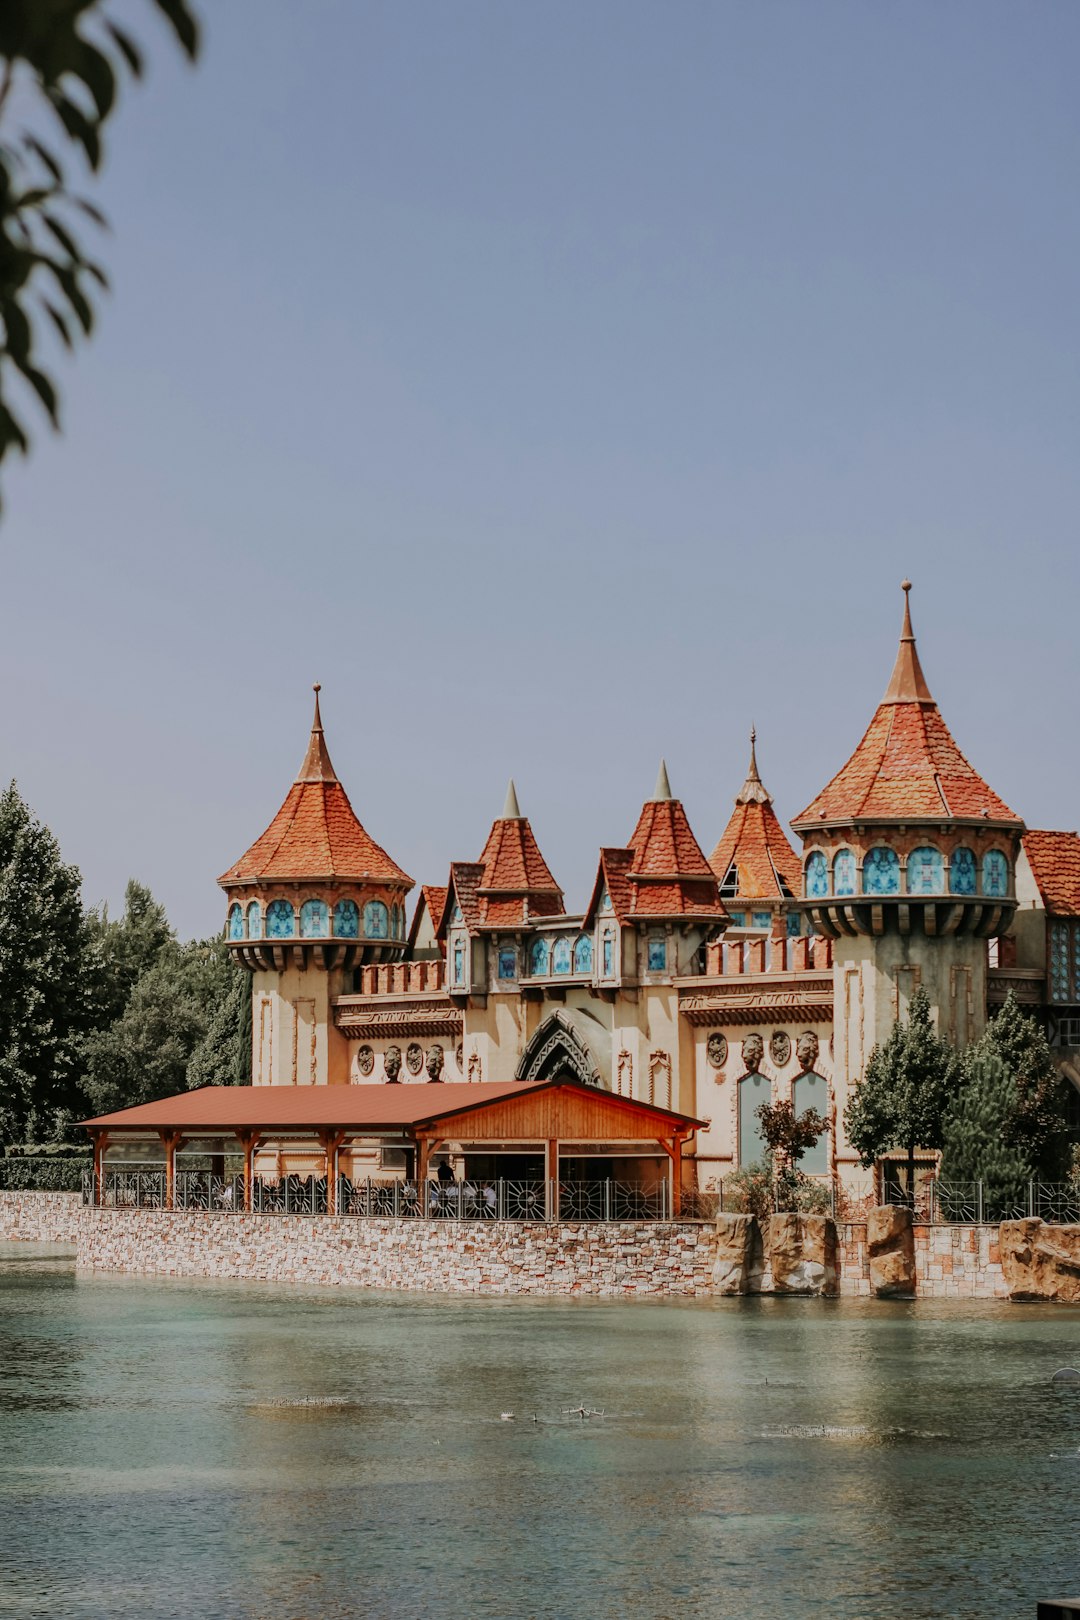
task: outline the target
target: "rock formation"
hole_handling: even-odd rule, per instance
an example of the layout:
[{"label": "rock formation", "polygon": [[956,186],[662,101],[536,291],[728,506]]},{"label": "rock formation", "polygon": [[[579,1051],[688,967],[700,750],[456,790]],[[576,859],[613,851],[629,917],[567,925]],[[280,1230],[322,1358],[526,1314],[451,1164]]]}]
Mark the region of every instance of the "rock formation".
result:
[{"label": "rock formation", "polygon": [[761,1232],[756,1219],[749,1214],[722,1214],[717,1217],[715,1261],[712,1276],[712,1293],[718,1296],[742,1295],[760,1290],[763,1262]]},{"label": "rock formation", "polygon": [[869,1210],[867,1218],[867,1246],[871,1289],[877,1297],[912,1296],[916,1289],[915,1250],[912,1214],[910,1210],[897,1206],[880,1206]]},{"label": "rock formation", "polygon": [[838,1293],[838,1241],[835,1223],[827,1216],[783,1213],[768,1218],[766,1234],[766,1271],[771,1274],[772,1293],[834,1295]]},{"label": "rock formation", "polygon": [[999,1236],[1000,1258],[1010,1298],[1016,1301],[1048,1301],[1073,1304],[1080,1303],[1080,1225],[1051,1226],[1036,1217],[1002,1222]]}]

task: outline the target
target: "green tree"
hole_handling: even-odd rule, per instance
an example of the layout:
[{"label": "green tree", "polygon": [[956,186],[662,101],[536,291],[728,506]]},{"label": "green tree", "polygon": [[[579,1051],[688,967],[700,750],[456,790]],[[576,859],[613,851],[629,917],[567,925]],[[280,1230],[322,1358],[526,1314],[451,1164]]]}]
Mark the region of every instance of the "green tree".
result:
[{"label": "green tree", "polygon": [[[80,221],[106,224],[97,208],[69,188],[65,167],[74,151],[93,174],[101,168],[103,132],[114,110],[119,79],[125,69],[138,78],[143,70],[142,50],[130,33],[116,22],[112,0],[4,0],[0,7],[0,420],[0,463],[13,450],[28,451],[29,439],[19,389],[41,407],[55,429],[60,425],[56,386],[41,366],[42,335],[48,331],[71,350],[77,337],[90,335],[94,319],[93,298],[108,283],[101,267],[86,254],[80,240]],[[198,28],[187,0],[152,0],[191,60],[198,50]],[[9,133],[12,114],[17,107],[30,126]]]},{"label": "green tree", "polygon": [[940,1180],[944,1188],[959,1183],[984,1182],[991,1203],[1018,1204],[1032,1173],[1031,1161],[1011,1138],[1010,1129],[1016,1106],[1016,1082],[1006,1062],[985,1036],[965,1053],[962,1062],[962,1082],[944,1125]]},{"label": "green tree", "polygon": [[251,979],[248,972],[229,960],[229,986],[214,1008],[204,1037],[193,1053],[187,1068],[186,1081],[189,1088],[208,1085],[247,1084],[251,1082]]},{"label": "green tree", "polygon": [[180,945],[171,940],[133,986],[121,1017],[86,1041],[86,1075],[84,1085],[96,1113],[103,1113],[166,1096],[186,1088],[188,1063],[206,1035],[217,1007],[229,994],[233,970],[222,939]]},{"label": "green tree", "polygon": [[850,1096],[844,1115],[846,1134],[867,1168],[886,1151],[901,1150],[907,1153],[908,1191],[914,1188],[915,1151],[941,1148],[944,1125],[959,1084],[959,1060],[955,1051],[933,1028],[928,997],[920,985],[911,997],[907,1024],[897,1021],[886,1041],[872,1050],[863,1078]]},{"label": "green tree", "polygon": [[130,878],[125,888],[125,904],[122,916],[116,921],[109,918],[107,907],[89,912],[88,925],[96,956],[98,1023],[106,1027],[121,1016],[136,982],[152,967],[166,946],[175,943],[175,935],[168,922],[164,906],[154,898],[148,887]]},{"label": "green tree", "polygon": [[0,1140],[18,1142],[50,1135],[81,1106],[79,1041],[93,1019],[90,942],[80,895],[81,879],[78,869],[63,863],[55,836],[33,816],[13,781],[0,798]]},{"label": "green tree", "polygon": [[[755,1111],[762,1128],[762,1135],[772,1162],[777,1191],[782,1199],[794,1192],[799,1161],[807,1150],[815,1144],[826,1128],[826,1121],[814,1108],[797,1115],[791,1101],[781,1101],[772,1105],[763,1102]],[[786,1203],[781,1207],[794,1207]]]}]

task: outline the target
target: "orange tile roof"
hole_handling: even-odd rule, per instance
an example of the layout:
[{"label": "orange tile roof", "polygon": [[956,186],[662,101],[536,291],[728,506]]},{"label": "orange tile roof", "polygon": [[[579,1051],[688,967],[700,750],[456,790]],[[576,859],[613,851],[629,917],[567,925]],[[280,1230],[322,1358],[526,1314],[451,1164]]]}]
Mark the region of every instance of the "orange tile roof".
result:
[{"label": "orange tile roof", "polygon": [[[631,916],[672,916],[695,915],[724,916],[717,880],[692,831],[681,801],[669,796],[646,800],[628,845],[634,858],[625,875],[632,894]],[[661,770],[661,781],[666,789],[666,771]]]},{"label": "orange tile roof", "polygon": [[408,945],[410,950],[415,947],[422,917],[426,913],[431,922],[433,930],[437,931],[440,923],[448,891],[446,886],[426,884],[422,886],[413,914],[408,936]]},{"label": "orange tile roof", "polygon": [[598,867],[591,896],[583,921],[583,927],[588,927],[594,916],[606,887],[615,915],[621,925],[631,920],[634,898],[634,892],[628,876],[634,860],[634,850],[628,849],[605,847],[600,850]]},{"label": "orange tile roof", "polygon": [[222,888],[253,881],[327,880],[374,881],[411,887],[413,881],[369,835],[359,821],[334,770],[324,738],[316,686],[315,714],[309,746],[298,776],[272,823],[250,849],[217,880]]},{"label": "orange tile roof", "polygon": [[1022,845],[1047,911],[1057,916],[1080,916],[1080,834],[1074,831],[1029,830],[1023,834]]},{"label": "orange tile roof", "polygon": [[487,1105],[538,1091],[561,1091],[584,1095],[607,1110],[643,1112],[660,1120],[698,1126],[702,1121],[650,1104],[562,1078],[538,1082],[465,1082],[356,1085],[207,1086],[83,1121],[83,1126],[112,1132],[175,1129],[205,1133],[241,1130],[284,1131],[314,1129],[379,1130],[426,1125],[465,1111],[482,1111]]},{"label": "orange tile roof", "polygon": [[722,885],[733,865],[736,873],[736,893],[739,898],[770,900],[798,895],[801,889],[801,864],[773,810],[772,800],[759,777],[756,760],[756,733],[752,730],[750,764],[746,781],[736,798],[734,811],[721,838],[709,859],[710,866]]},{"label": "orange tile roof", "polygon": [[505,926],[522,923],[536,918],[562,915],[565,910],[563,895],[540,850],[528,819],[519,815],[501,817],[494,822],[480,858],[483,873],[478,889],[482,924]]},{"label": "orange tile roof", "polygon": [[979,818],[1022,825],[1020,819],[974,770],[954,741],[928,689],[917,654],[907,601],[899,653],[889,687],[852,757],[792,823],[797,832],[825,823],[859,821],[902,821],[920,819]]}]

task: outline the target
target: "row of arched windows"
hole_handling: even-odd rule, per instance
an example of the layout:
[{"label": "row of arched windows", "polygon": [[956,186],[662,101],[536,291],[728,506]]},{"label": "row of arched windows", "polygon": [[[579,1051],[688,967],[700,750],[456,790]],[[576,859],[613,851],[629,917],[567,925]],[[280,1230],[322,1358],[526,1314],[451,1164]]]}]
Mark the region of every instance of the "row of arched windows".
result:
[{"label": "row of arched windows", "polygon": [[593,942],[591,937],[583,934],[572,940],[566,936],[558,936],[553,942],[542,936],[534,940],[530,952],[530,971],[533,977],[570,974],[591,974],[593,965]]},{"label": "row of arched windows", "polygon": [[[748,1073],[738,1084],[738,1162],[741,1169],[762,1161],[766,1148],[756,1110],[762,1105],[772,1102],[770,1081],[759,1073]],[[797,1117],[809,1109],[814,1109],[826,1120],[829,1116],[828,1089],[826,1079],[813,1072],[805,1072],[795,1080],[792,1091],[792,1106]],[[829,1133],[827,1129],[798,1161],[798,1169],[809,1175],[827,1175],[829,1164]]]},{"label": "row of arched windows", "polygon": [[260,902],[252,900],[245,908],[235,902],[228,911],[227,935],[230,940],[289,939],[293,938],[312,939],[332,937],[340,939],[357,939],[362,935],[369,940],[399,939],[404,935],[405,911],[403,906],[394,905],[389,908],[381,901],[368,901],[363,908],[361,930],[361,911],[352,899],[338,900],[331,911],[326,901],[315,898],[306,900],[299,908],[299,929],[296,910],[290,901],[280,898],[269,902],[265,914],[265,925]]},{"label": "row of arched windows", "polygon": [[[981,862],[981,891],[979,885],[979,863],[971,848],[954,848],[947,863],[940,849],[927,845],[913,850],[904,864],[895,850],[887,846],[876,846],[865,853],[860,870],[856,851],[842,848],[833,856],[831,870],[825,852],[815,849],[805,862],[805,894],[807,899],[853,896],[858,893],[884,896],[901,894],[920,895],[951,894],[961,896],[1007,897],[1011,871],[1006,855],[996,848],[986,852]],[[902,892],[902,872],[906,881]]]}]

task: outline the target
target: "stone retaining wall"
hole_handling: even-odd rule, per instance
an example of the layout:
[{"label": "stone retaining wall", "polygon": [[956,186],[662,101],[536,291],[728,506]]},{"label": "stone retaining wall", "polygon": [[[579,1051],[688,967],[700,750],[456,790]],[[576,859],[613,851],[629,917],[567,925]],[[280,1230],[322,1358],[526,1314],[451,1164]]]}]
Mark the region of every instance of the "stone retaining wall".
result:
[{"label": "stone retaining wall", "polygon": [[0,1241],[25,1241],[47,1243],[75,1244],[83,1213],[80,1193],[74,1192],[0,1191]]},{"label": "stone retaining wall", "polygon": [[462,1293],[692,1297],[710,1294],[716,1232],[711,1226],[686,1223],[564,1223],[556,1225],[441,1221],[420,1222],[336,1217],[269,1216],[191,1212],[116,1211],[86,1209],[79,1235],[76,1263],[80,1268],[187,1277],[213,1277]]}]

